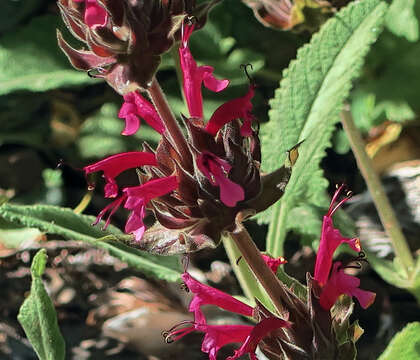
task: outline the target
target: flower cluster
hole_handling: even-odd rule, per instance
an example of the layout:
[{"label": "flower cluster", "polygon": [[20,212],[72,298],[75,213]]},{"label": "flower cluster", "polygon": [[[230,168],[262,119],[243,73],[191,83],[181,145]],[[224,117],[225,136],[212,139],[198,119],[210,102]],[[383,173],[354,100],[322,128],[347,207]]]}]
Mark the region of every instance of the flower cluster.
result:
[{"label": "flower cluster", "polygon": [[201,27],[204,23],[211,4],[203,3],[196,7],[195,0],[181,0],[163,1],[147,0],[141,1],[131,0],[57,0],[64,21],[67,27],[76,38],[86,44],[89,50],[77,50],[71,47],[58,31],[58,43],[61,48],[75,68],[90,72],[95,71],[94,76],[103,78],[119,93],[123,95],[134,90],[139,87],[144,88],[148,87],[160,63],[162,54],[171,48],[179,33],[180,22],[178,18],[184,16],[187,12],[195,15]]},{"label": "flower cluster", "polygon": [[[122,135],[131,135],[138,131],[141,118],[162,135],[156,151],[144,143],[144,151],[131,152],[114,155],[84,168],[86,174],[102,171],[106,182],[105,197],[116,199],[99,213],[97,222],[107,215],[105,227],[109,224],[111,215],[122,205],[131,212],[124,231],[134,234],[136,246],[145,250],[161,254],[183,253],[216,246],[223,232],[233,224],[236,215],[242,208],[249,208],[248,201],[253,200],[261,193],[260,164],[260,149],[258,137],[252,128],[253,117],[251,100],[254,95],[255,87],[252,83],[246,95],[229,101],[221,105],[206,123],[203,117],[202,85],[215,92],[223,91],[229,84],[228,79],[219,80],[213,74],[214,69],[210,66],[197,66],[188,46],[189,39],[196,25],[192,18],[187,18],[182,27],[179,53],[183,77],[183,87],[190,117],[183,117],[188,136],[179,131],[174,133],[151,102],[137,90],[125,94],[119,117],[126,121]],[[140,186],[122,188],[121,196],[115,179],[120,173],[132,168],[141,168]],[[157,223],[145,233],[143,220],[147,208],[154,212]],[[85,13],[86,18],[90,10],[87,3]]]}]

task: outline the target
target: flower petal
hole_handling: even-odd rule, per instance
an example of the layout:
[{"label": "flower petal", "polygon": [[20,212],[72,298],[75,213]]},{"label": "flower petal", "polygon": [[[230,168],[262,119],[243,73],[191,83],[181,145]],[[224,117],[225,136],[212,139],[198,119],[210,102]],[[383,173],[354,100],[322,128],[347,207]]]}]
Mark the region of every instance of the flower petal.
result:
[{"label": "flower petal", "polygon": [[194,313],[196,323],[203,324],[205,323],[205,318],[201,310],[201,306],[209,304],[217,306],[228,311],[250,317],[253,313],[253,308],[245,304],[228,294],[207,285],[201,283],[195,279],[189,274],[185,272],[181,277],[188,287],[189,289],[194,295],[189,307],[189,311]]},{"label": "flower petal", "polygon": [[126,126],[121,135],[131,135],[135,133],[141,125],[137,116],[142,118],[154,129],[161,134],[165,131],[165,127],[161,119],[154,106],[136,91],[124,95],[124,102],[119,112],[118,117],[121,118],[125,118],[126,122]]},{"label": "flower petal", "polygon": [[106,10],[101,6],[98,4],[96,0],[86,0],[85,3],[86,8],[85,9],[84,19],[86,24],[91,28],[93,28],[106,25],[108,19],[108,15]]},{"label": "flower petal", "polygon": [[209,152],[205,151],[197,157],[196,162],[198,168],[209,180],[214,185],[219,186],[220,192],[220,200],[227,206],[232,207],[236,206],[237,202],[244,200],[245,194],[242,187],[228,179],[228,173],[232,166],[226,161]]},{"label": "flower petal", "polygon": [[231,343],[242,343],[248,338],[254,327],[247,325],[206,325],[204,326],[197,327],[197,330],[205,332],[205,336],[203,340],[201,350],[209,355],[209,360],[216,360],[218,351],[224,346]]},{"label": "flower petal", "polygon": [[346,238],[341,235],[338,229],[335,229],[333,225],[332,218],[324,215],[321,233],[321,238],[316,260],[314,278],[322,285],[326,283],[330,272],[333,260],[333,255],[338,246],[343,243],[347,243],[352,249],[358,252],[362,251],[361,250],[359,238]]},{"label": "flower petal", "polygon": [[324,309],[329,310],[333,306],[340,295],[345,294],[352,297],[353,296],[357,298],[361,306],[366,309],[368,307],[375,301],[376,294],[372,292],[359,289],[360,281],[358,278],[344,273],[344,269],[340,269],[341,263],[335,261],[331,275],[327,282],[323,288],[320,298],[320,304]]},{"label": "flower petal", "polygon": [[170,176],[168,177],[155,179],[138,186],[124,188],[123,191],[127,196],[127,201],[124,207],[132,210],[139,206],[139,201],[144,201],[145,205],[152,199],[157,197],[162,196],[176,189],[178,185],[176,176]]},{"label": "flower petal", "polygon": [[246,95],[242,97],[231,100],[225,103],[218,108],[213,114],[208,123],[206,127],[206,131],[215,136],[220,129],[226,124],[231,121],[235,119],[243,119],[244,123],[241,129],[241,135],[252,135],[251,125],[250,127],[253,117],[251,113],[252,109],[252,105],[251,100],[255,93],[255,86],[251,85]]},{"label": "flower petal", "polygon": [[113,155],[93,164],[83,167],[86,175],[93,172],[103,171],[103,176],[106,180],[107,183],[105,187],[105,197],[116,197],[118,194],[118,187],[114,178],[127,169],[138,167],[146,165],[157,166],[157,162],[154,154],[147,152],[141,152],[137,151],[135,152],[126,152]]},{"label": "flower petal", "polygon": [[287,261],[284,257],[274,258],[268,255],[263,254],[261,255],[266,264],[267,264],[274,273],[276,273],[279,266],[283,264],[287,263]]},{"label": "flower petal", "polygon": [[258,345],[260,341],[270,333],[270,332],[282,327],[289,327],[292,325],[287,321],[273,317],[272,317],[261,320],[257,325],[255,325],[250,334],[246,340],[238,350],[236,350],[233,356],[227,358],[226,360],[235,360],[244,355],[248,353],[252,360],[257,359],[255,352]]},{"label": "flower petal", "polygon": [[210,66],[202,66],[198,67],[188,47],[188,41],[195,25],[184,24],[183,29],[183,35],[181,45],[179,49],[179,53],[183,78],[183,87],[185,96],[189,111],[191,117],[202,118],[203,116],[203,103],[201,90],[201,86],[204,80],[204,85],[210,90],[216,92],[222,91],[228,86],[229,82],[228,80],[218,80],[213,75],[214,68]]}]

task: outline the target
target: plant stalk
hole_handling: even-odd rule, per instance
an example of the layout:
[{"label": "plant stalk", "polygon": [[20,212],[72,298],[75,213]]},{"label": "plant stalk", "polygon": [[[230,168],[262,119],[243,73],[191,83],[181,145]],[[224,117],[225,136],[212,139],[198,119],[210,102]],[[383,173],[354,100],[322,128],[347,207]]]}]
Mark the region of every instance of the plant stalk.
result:
[{"label": "plant stalk", "polygon": [[170,107],[165,95],[162,90],[155,76],[151,85],[148,90],[150,97],[166,127],[168,133],[175,147],[178,151],[181,156],[190,156],[190,162],[192,165],[192,158],[184,135]]},{"label": "plant stalk", "polygon": [[236,226],[235,230],[229,234],[241,253],[243,257],[260,283],[267,293],[279,315],[281,316],[287,312],[287,308],[296,308],[295,303],[292,298],[294,294],[287,292],[285,288],[271,269],[267,265],[264,261],[259,250],[244,227],[238,219],[241,214],[237,216]]},{"label": "plant stalk", "polygon": [[341,117],[343,126],[348,138],[359,168],[371,194],[374,203],[386,232],[390,238],[392,244],[396,255],[399,259],[406,273],[409,278],[414,268],[414,260],[400,226],[379,178],[378,174],[375,172],[372,161],[365,150],[365,144],[357,127],[355,125],[350,110],[347,109],[342,111]]}]

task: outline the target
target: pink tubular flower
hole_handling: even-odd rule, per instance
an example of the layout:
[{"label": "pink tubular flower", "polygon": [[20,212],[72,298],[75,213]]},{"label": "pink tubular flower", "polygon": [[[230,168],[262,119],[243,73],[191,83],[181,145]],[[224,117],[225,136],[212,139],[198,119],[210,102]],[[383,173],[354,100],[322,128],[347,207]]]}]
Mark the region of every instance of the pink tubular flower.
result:
[{"label": "pink tubular flower", "polygon": [[235,119],[243,119],[244,122],[241,128],[241,136],[250,136],[252,133],[251,123],[254,118],[251,113],[252,109],[252,105],[251,100],[255,93],[255,85],[251,85],[248,92],[245,96],[231,100],[220,106],[213,114],[206,127],[206,131],[215,136],[220,129],[227,123]]},{"label": "pink tubular flower", "polygon": [[189,311],[194,313],[196,323],[205,323],[205,319],[200,306],[211,304],[209,305],[215,305],[225,310],[250,317],[253,315],[253,308],[245,304],[231,296],[219,290],[201,283],[195,279],[189,274],[186,272],[181,276],[189,290],[195,295],[189,306]]},{"label": "pink tubular flower", "polygon": [[183,24],[182,32],[183,30],[181,44],[179,51],[181,66],[183,74],[183,88],[189,111],[191,117],[202,118],[203,116],[203,103],[201,89],[201,84],[204,82],[205,87],[214,92],[219,92],[223,90],[228,86],[229,82],[228,80],[219,80],[215,78],[213,74],[214,68],[210,66],[197,66],[197,65],[188,47],[188,40],[194,29],[194,25]]},{"label": "pink tubular flower", "polygon": [[[194,295],[189,307],[189,311],[194,313],[195,318],[194,322],[183,322],[177,325],[164,334],[167,342],[175,341],[194,331],[202,332],[205,334],[202,345],[201,350],[209,355],[209,360],[216,360],[218,351],[227,344],[232,343],[242,343],[242,345],[229,360],[234,360],[248,353],[253,360],[257,359],[255,353],[258,343],[271,332],[281,327],[290,327],[290,322],[273,317],[266,318],[254,326],[248,325],[210,325],[206,323],[206,320],[201,310],[201,306],[210,304],[215,305],[225,310],[247,316],[253,316],[253,308],[245,304],[225,293],[199,282],[186,272],[181,276],[188,288]],[[187,324],[191,326],[184,327]]]},{"label": "pink tubular flower", "polygon": [[103,171],[103,176],[106,180],[106,184],[104,189],[106,198],[115,198],[118,194],[118,186],[115,179],[119,174],[128,169],[147,165],[156,166],[158,165],[154,154],[146,152],[126,152],[113,155],[93,164],[83,167],[86,175],[93,172]]},{"label": "pink tubular flower", "polygon": [[326,283],[332,266],[333,255],[338,246],[343,243],[347,243],[354,251],[359,252],[361,251],[360,240],[357,238],[346,238],[341,235],[338,229],[334,228],[332,220],[332,217],[336,210],[345,202],[350,198],[346,197],[335,205],[335,203],[344,186],[343,185],[338,188],[333,197],[328,211],[323,220],[320,243],[316,259],[314,278],[322,285]]},{"label": "pink tubular flower", "polygon": [[84,1],[85,5],[84,22],[91,28],[102,27],[106,25],[108,19],[108,15],[105,9],[97,3],[97,0],[72,0],[79,3]]},{"label": "pink tubular flower", "polygon": [[98,215],[96,220],[93,225],[95,225],[101,221],[105,214],[109,212],[105,223],[104,230],[109,224],[112,216],[118,209],[122,205],[132,211],[126,223],[125,232],[134,234],[136,242],[140,242],[141,239],[145,230],[145,226],[143,220],[148,202],[153,199],[164,195],[176,189],[178,185],[176,176],[168,176],[170,177],[161,178],[149,181],[139,186],[131,187],[127,187],[123,189],[123,194],[114,201],[105,207]]},{"label": "pink tubular flower", "polygon": [[365,309],[371,305],[375,301],[376,294],[372,292],[360,289],[359,290],[360,281],[358,278],[344,273],[344,269],[340,268],[342,263],[335,261],[331,275],[327,282],[323,288],[320,298],[320,304],[324,309],[328,310],[333,306],[340,295],[345,294],[351,297],[356,297],[363,308]]},{"label": "pink tubular flower", "polygon": [[140,126],[139,117],[143,118],[151,127],[161,134],[165,131],[165,127],[161,119],[154,106],[136,91],[124,95],[124,102],[118,114],[119,118],[124,118],[126,122],[125,128],[121,134],[124,135],[131,135],[137,132]]},{"label": "pink tubular flower", "polygon": [[146,207],[149,201],[153,199],[164,195],[174,190],[178,187],[178,182],[176,176],[168,176],[170,177],[161,178],[149,181],[143,185],[132,187],[123,188],[123,193],[127,198],[124,207],[132,211],[127,221],[125,228],[125,233],[133,233],[137,242],[140,242],[141,239],[145,230],[145,226],[143,222]]},{"label": "pink tubular flower", "polygon": [[270,269],[275,273],[276,273],[279,266],[284,264],[288,262],[287,261],[284,257],[274,258],[270,257],[272,256],[262,254],[261,256]]},{"label": "pink tubular flower", "polygon": [[220,199],[226,206],[231,207],[236,206],[237,202],[244,200],[245,196],[243,188],[237,184],[228,179],[228,174],[232,166],[226,161],[221,159],[209,152],[203,152],[198,157],[196,162],[199,169],[210,181],[214,185],[220,186]]}]

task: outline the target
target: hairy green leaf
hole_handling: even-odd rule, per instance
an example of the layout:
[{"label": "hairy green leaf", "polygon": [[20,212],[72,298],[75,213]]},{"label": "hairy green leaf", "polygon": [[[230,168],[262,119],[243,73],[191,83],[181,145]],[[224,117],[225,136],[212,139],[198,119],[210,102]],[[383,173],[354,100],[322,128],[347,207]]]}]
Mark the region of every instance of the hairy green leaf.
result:
[{"label": "hairy green leaf", "polygon": [[383,353],[377,360],[388,360],[401,359],[414,360],[420,358],[420,322],[413,322],[404,327],[404,329],[397,333],[391,341]]},{"label": "hairy green leaf", "polygon": [[41,277],[44,273],[47,259],[46,250],[41,248],[34,257],[31,267],[31,271],[32,281],[30,294],[25,300],[19,311],[18,319],[34,349],[40,360],[56,360],[65,359],[65,343],[58,326],[56,313],[53,304],[44,287]]},{"label": "hairy green leaf", "polygon": [[26,206],[10,204],[3,204],[0,208],[0,218],[4,218],[5,220],[25,227],[36,228],[49,234],[53,234],[62,236],[67,239],[83,241],[107,251],[112,255],[120,259],[129,265],[137,268],[145,274],[169,281],[178,281],[180,274],[180,266],[176,257],[165,257],[149,254],[125,245],[119,241],[119,237],[123,236],[122,232],[113,226],[109,226],[106,230],[101,230],[100,225],[96,226],[91,226],[95,218],[91,216],[76,214],[71,209],[45,205]]},{"label": "hairy green leaf", "polygon": [[285,71],[280,86],[271,102],[270,120],[263,128],[262,134],[263,154],[263,168],[267,171],[273,171],[284,163],[287,151],[299,142],[304,141],[299,148],[299,157],[293,168],[292,174],[284,196],[279,203],[273,206],[272,217],[265,216],[265,222],[271,221],[268,243],[268,251],[274,256],[280,255],[285,234],[288,213],[290,209],[302,203],[307,203],[323,207],[327,206],[324,193],[328,184],[319,165],[327,147],[331,146],[330,139],[344,102],[349,93],[353,80],[358,76],[365,56],[371,45],[377,38],[381,30],[387,7],[386,3],[379,0],[367,0],[352,3],[340,11],[336,16],[325,23],[320,32],[314,35],[310,43],[299,50],[297,57]]},{"label": "hairy green leaf", "polygon": [[85,73],[72,70],[66,58],[61,52],[56,43],[55,34],[55,30],[59,25],[58,17],[49,15],[40,17],[36,17],[27,25],[23,28],[15,32],[11,32],[0,39],[0,95],[6,94],[18,90],[43,91],[63,86],[76,85],[93,81]]},{"label": "hairy green leaf", "polygon": [[408,40],[414,42],[419,39],[419,24],[414,9],[415,4],[415,0],[393,0],[393,1],[389,8],[386,18],[386,24],[388,29],[393,33],[398,36],[404,37]]}]

